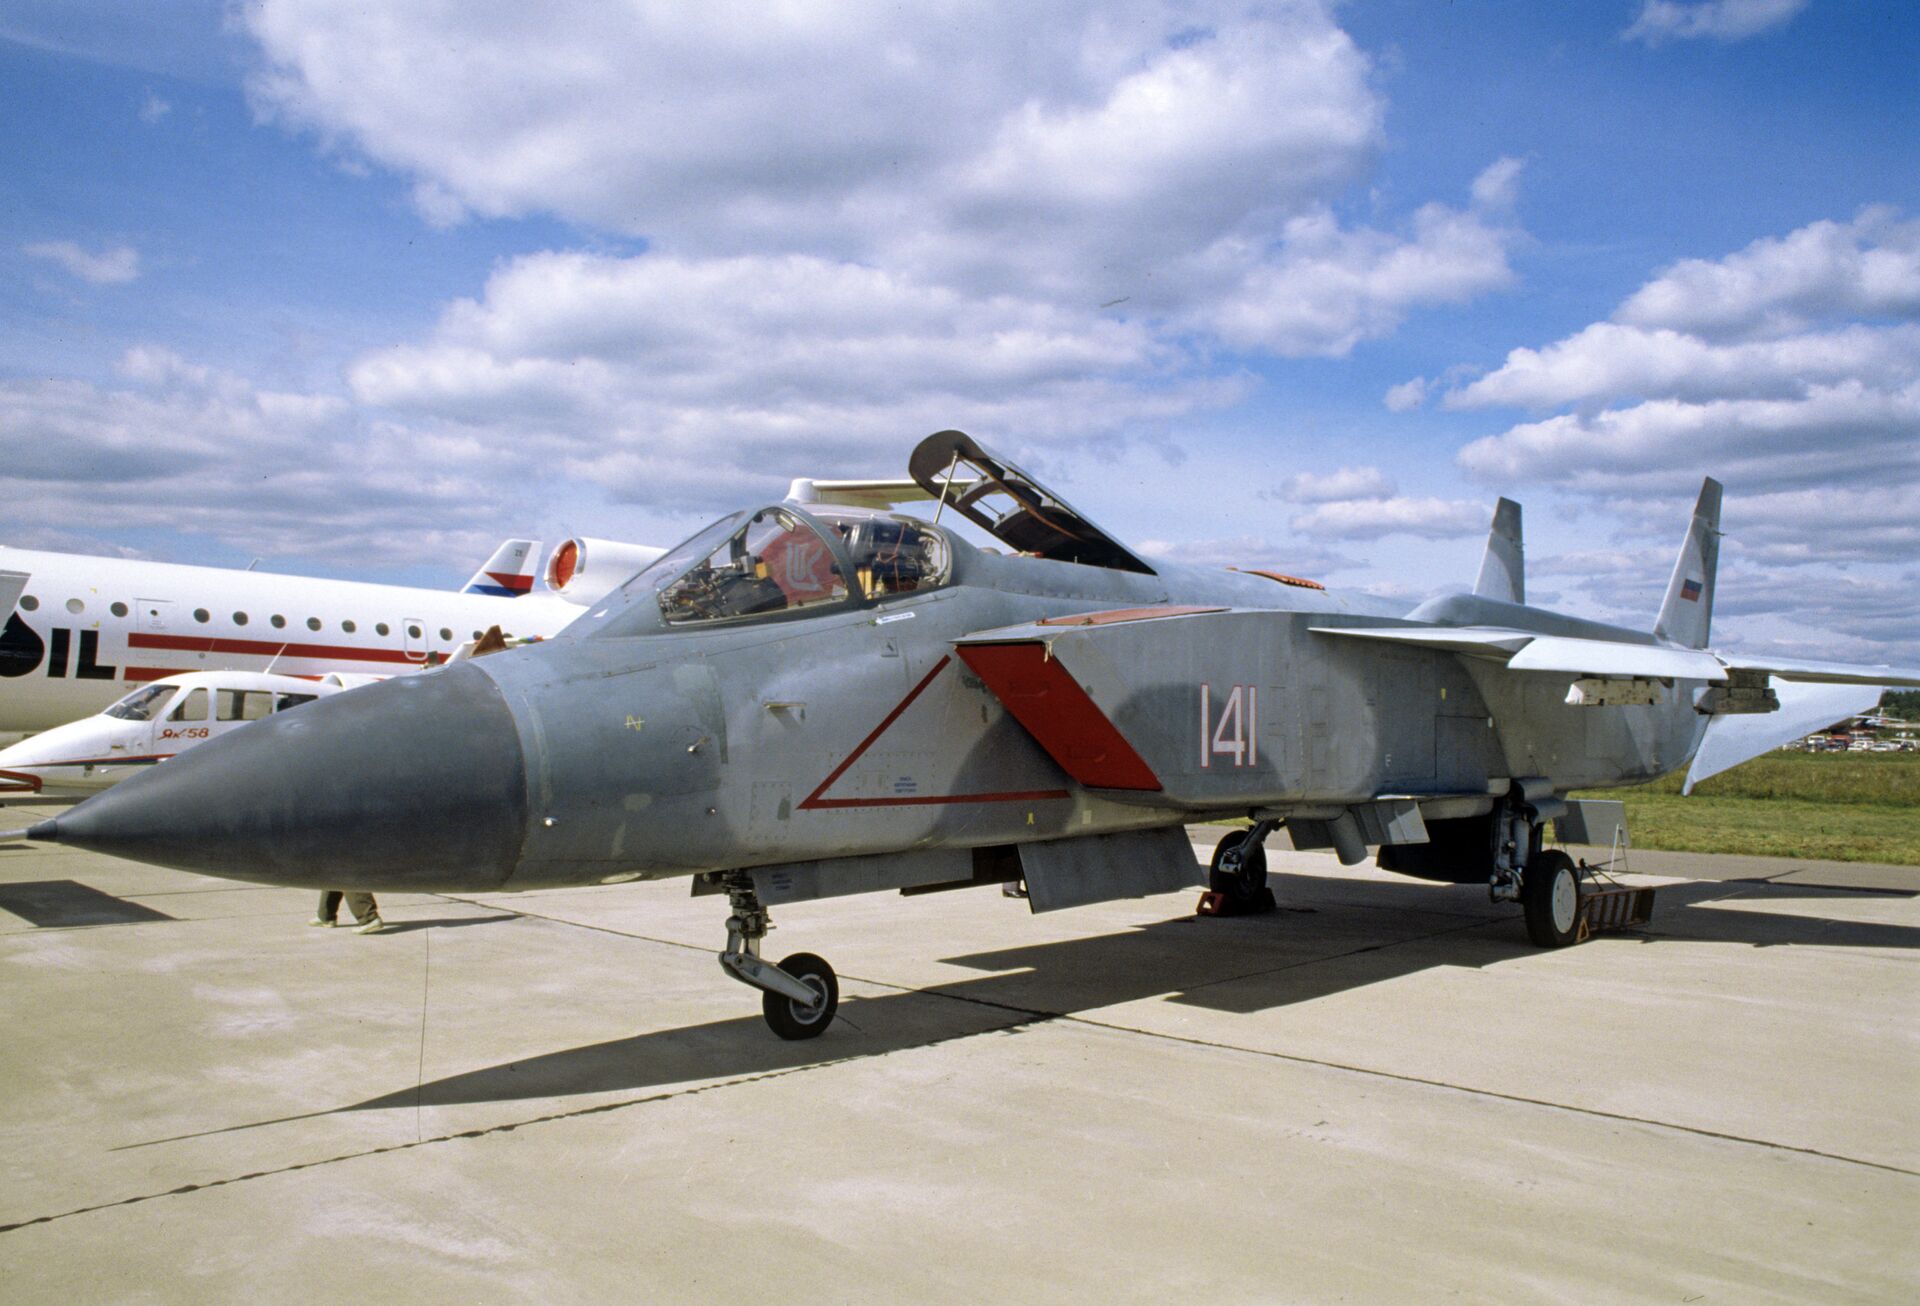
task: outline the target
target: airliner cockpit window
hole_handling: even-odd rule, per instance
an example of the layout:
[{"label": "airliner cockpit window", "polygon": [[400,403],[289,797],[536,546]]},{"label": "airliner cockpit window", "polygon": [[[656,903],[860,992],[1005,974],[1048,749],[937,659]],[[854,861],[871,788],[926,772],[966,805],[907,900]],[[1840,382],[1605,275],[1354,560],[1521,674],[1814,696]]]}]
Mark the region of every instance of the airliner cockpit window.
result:
[{"label": "airliner cockpit window", "polygon": [[147,721],[155,719],[164,709],[174,693],[176,687],[165,685],[150,685],[127,695],[106,709],[106,715],[121,719],[135,721]]},{"label": "airliner cockpit window", "polygon": [[659,607],[665,622],[675,624],[769,615],[810,606],[845,602],[850,586],[826,541],[797,514],[776,507],[757,513],[699,561],[659,589]]}]

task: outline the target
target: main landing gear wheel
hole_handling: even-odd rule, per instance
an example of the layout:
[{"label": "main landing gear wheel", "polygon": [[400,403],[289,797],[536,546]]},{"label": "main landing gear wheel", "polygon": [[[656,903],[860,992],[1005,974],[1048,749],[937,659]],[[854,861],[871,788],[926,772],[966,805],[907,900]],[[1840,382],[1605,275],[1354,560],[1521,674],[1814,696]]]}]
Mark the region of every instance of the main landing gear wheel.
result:
[{"label": "main landing gear wheel", "polygon": [[1541,947],[1563,947],[1576,942],[1581,898],[1578,873],[1572,860],[1567,854],[1556,849],[1540,852],[1529,860],[1522,873],[1521,900],[1530,941]]},{"label": "main landing gear wheel", "polygon": [[1208,892],[1201,898],[1198,914],[1220,916],[1270,913],[1276,910],[1276,902],[1267,882],[1267,870],[1263,841],[1250,841],[1253,830],[1237,830],[1229,833],[1219,842],[1211,858],[1208,876]]},{"label": "main landing gear wheel", "polygon": [[780,969],[816,993],[815,1003],[811,1007],[777,993],[763,992],[763,1014],[768,1024],[777,1035],[786,1040],[802,1040],[817,1037],[831,1024],[837,1011],[838,997],[837,977],[829,964],[817,955],[799,952],[780,962]]}]

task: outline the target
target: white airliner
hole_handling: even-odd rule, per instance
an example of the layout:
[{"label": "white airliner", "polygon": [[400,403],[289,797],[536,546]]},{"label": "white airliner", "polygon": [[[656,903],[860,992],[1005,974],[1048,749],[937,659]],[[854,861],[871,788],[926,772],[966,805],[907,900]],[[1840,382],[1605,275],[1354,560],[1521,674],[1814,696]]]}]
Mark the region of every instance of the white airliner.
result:
[{"label": "white airliner", "polygon": [[494,625],[510,636],[541,639],[556,633],[593,602],[664,552],[660,548],[576,538],[555,549],[545,592],[533,591],[538,543],[520,540],[504,544],[460,592],[0,547],[0,601],[17,592],[0,639],[0,736],[44,730],[99,711],[136,685],[189,671],[233,669],[268,672],[315,680],[330,674],[389,676],[431,665]]},{"label": "white airliner", "polygon": [[132,774],[233,729],[377,677],[356,677],[331,674],[316,680],[276,674],[225,670],[168,676],[133,690],[98,714],[58,726],[0,750],[0,793],[86,794],[103,789]]}]

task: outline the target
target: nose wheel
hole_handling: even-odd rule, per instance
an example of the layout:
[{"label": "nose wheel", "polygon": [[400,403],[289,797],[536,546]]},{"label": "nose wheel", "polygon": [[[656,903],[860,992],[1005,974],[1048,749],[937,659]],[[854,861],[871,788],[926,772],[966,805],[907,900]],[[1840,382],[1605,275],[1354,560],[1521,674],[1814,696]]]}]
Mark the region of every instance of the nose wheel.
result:
[{"label": "nose wheel", "polygon": [[750,879],[744,875],[727,885],[732,912],[727,921],[728,945],[718,958],[723,969],[732,977],[763,992],[763,1016],[774,1033],[785,1040],[811,1039],[825,1032],[837,1013],[838,989],[836,973],[824,959],[810,953],[795,953],[776,966],[760,957],[761,942],[772,927],[769,914],[759,900]]},{"label": "nose wheel", "polygon": [[823,959],[811,953],[797,953],[780,962],[779,970],[811,991],[813,999],[805,1004],[770,990],[763,993],[763,1015],[770,1028],[784,1040],[801,1040],[816,1037],[828,1027],[837,1012],[838,997],[837,978],[831,966]]}]

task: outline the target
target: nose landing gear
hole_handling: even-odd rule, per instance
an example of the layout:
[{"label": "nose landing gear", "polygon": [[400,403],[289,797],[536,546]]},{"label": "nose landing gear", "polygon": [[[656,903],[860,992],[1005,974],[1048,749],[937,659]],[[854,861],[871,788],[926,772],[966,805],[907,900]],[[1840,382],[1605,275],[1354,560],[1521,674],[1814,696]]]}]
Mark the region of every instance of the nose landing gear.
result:
[{"label": "nose landing gear", "polygon": [[825,960],[811,953],[795,953],[776,966],[760,957],[761,941],[772,926],[768,912],[760,901],[749,876],[730,876],[726,883],[732,913],[727,920],[728,943],[718,960],[728,975],[763,992],[763,1016],[774,1033],[786,1040],[811,1039],[825,1032],[837,1013],[838,997],[837,975]]}]

